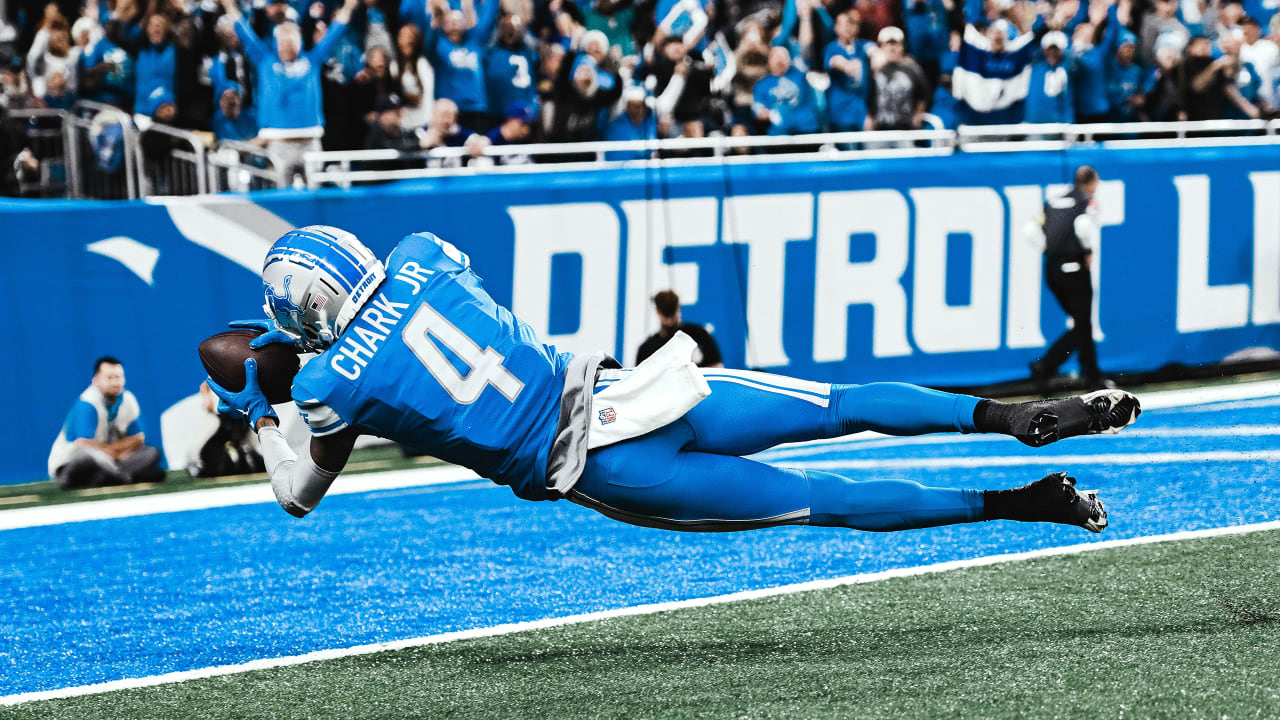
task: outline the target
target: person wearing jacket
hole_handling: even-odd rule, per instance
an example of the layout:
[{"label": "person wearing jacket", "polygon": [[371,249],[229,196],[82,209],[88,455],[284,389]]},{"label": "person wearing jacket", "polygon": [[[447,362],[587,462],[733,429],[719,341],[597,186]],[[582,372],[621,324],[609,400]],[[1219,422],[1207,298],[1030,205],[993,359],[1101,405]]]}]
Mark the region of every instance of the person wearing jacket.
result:
[{"label": "person wearing jacket", "polygon": [[236,19],[235,28],[245,52],[256,71],[256,98],[258,137],[268,141],[268,150],[286,178],[301,166],[303,153],[321,149],[319,138],[324,134],[324,117],[322,111],[321,72],[326,60],[339,43],[359,0],[346,0],[322,39],[309,51],[303,53],[301,31],[295,23],[282,23],[273,30],[275,42],[274,51],[255,34],[233,0],[222,0],[226,14]]},{"label": "person wearing jacket", "polygon": [[1064,60],[1068,42],[1065,32],[1051,30],[1041,38],[1042,57],[1033,64],[1025,108],[1024,121],[1028,123],[1075,123],[1075,109],[1071,75]]},{"label": "person wearing jacket", "polygon": [[1108,72],[1108,93],[1111,120],[1115,122],[1130,122],[1138,119],[1138,114],[1145,97],[1141,92],[1144,78],[1143,68],[1136,63],[1137,49],[1137,37],[1128,30],[1121,30],[1115,51]]},{"label": "person wearing jacket", "polygon": [[1122,24],[1117,15],[1117,6],[1112,5],[1108,10],[1101,39],[1097,39],[1100,23],[1084,22],[1077,26],[1073,38],[1073,75],[1077,123],[1101,123],[1109,121],[1111,105],[1108,95],[1108,70],[1117,45]]}]

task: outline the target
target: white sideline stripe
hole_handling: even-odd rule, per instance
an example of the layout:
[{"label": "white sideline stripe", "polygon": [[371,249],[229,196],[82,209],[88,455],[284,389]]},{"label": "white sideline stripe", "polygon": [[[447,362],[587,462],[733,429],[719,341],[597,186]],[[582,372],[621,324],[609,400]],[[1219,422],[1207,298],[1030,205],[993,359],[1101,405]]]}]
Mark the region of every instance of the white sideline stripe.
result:
[{"label": "white sideline stripe", "polygon": [[[268,482],[256,484],[107,499],[90,502],[49,505],[0,511],[0,531],[87,521],[265,503],[275,504],[276,500]],[[464,482],[479,479],[474,472],[458,466],[436,467],[350,475],[337,482],[325,496],[343,495],[422,486]]]},{"label": "white sideline stripe", "polygon": [[1208,404],[1182,406],[1165,409],[1170,413],[1211,412],[1220,412],[1230,410],[1280,406],[1280,397],[1268,397],[1266,398],[1249,399]]},{"label": "white sideline stripe", "polygon": [[[1268,380],[1207,387],[1169,390],[1137,394],[1144,410],[1192,407],[1243,400],[1280,396],[1280,381]],[[903,444],[917,444],[917,438],[904,439],[899,437],[876,432],[864,432],[852,437],[848,436],[783,444],[764,452],[775,453],[795,449],[819,447],[830,445],[860,443],[888,440]],[[1003,439],[1002,436],[966,435],[962,436],[940,436],[951,441],[981,441],[980,438]],[[1254,404],[1231,404],[1203,408],[1204,413],[1258,406]],[[923,443],[949,441],[930,439]],[[1273,402],[1268,404],[1280,404],[1280,397]],[[1131,436],[1134,431],[1130,430],[1125,433]],[[922,436],[932,438],[937,436]]]},{"label": "white sideline stripe", "polygon": [[874,460],[837,460],[788,463],[787,468],[820,470],[839,469],[878,470],[887,469],[928,469],[1024,466],[1057,466],[1102,464],[1117,465],[1166,464],[1196,462],[1251,462],[1280,460],[1280,450],[1260,451],[1224,451],[1084,454],[1066,455],[1038,455],[918,458],[909,458]]},{"label": "white sideline stripe", "polygon": [[[869,439],[851,438],[841,438],[834,442],[825,440],[824,447],[829,450],[851,449],[856,450],[906,446],[995,442],[1014,443],[1019,442],[1010,436],[991,434],[974,434],[962,435],[948,434],[896,437],[877,434],[876,438]],[[1118,436],[1108,435],[1091,436],[1099,439],[1164,438],[1241,437],[1263,437],[1280,435],[1280,425],[1234,425],[1218,427],[1151,428],[1131,427],[1124,429]],[[766,450],[752,457],[764,461],[773,461],[790,457],[813,455],[813,449],[807,446],[798,447],[790,446],[780,450]]]},{"label": "white sideline stripe", "polygon": [[1280,380],[1269,380],[1198,388],[1189,388],[1142,393],[1138,395],[1144,409],[1158,409],[1198,405],[1219,402],[1241,400],[1280,395]]},{"label": "white sideline stripe", "polygon": [[[256,485],[205,489],[0,511],[0,531],[87,521],[275,502],[267,483]],[[326,495],[339,495],[474,480],[479,476],[463,468],[451,466],[443,468],[412,469],[360,475],[358,484],[347,480],[338,483]],[[1150,409],[1242,400],[1280,394],[1280,381],[1261,381],[1203,388],[1193,388],[1147,393],[1140,396],[1145,409]],[[783,445],[760,457],[771,460],[782,458],[787,450],[884,440],[902,444],[965,441],[987,438],[1003,439],[1003,436],[938,436],[914,438],[897,438],[877,433],[862,433],[855,438],[843,437]],[[825,467],[857,467],[846,462]],[[1099,458],[1114,457],[1097,455],[1085,462],[1100,462]],[[803,466],[818,470],[823,465],[810,463]],[[1021,462],[1032,464],[1036,458],[1023,458]]]},{"label": "white sideline stripe", "polygon": [[690,608],[698,608],[845,586],[873,583],[895,578],[913,577],[1040,558],[1071,555],[1107,549],[1280,530],[1280,520],[1261,523],[1230,526],[1031,550],[818,580],[709,597],[642,605],[575,615],[458,631],[401,640],[316,651],[299,655],[262,659],[241,663],[43,691],[0,696],[0,707],[142,688],[377,653],[587,623],[616,618],[654,614]]}]

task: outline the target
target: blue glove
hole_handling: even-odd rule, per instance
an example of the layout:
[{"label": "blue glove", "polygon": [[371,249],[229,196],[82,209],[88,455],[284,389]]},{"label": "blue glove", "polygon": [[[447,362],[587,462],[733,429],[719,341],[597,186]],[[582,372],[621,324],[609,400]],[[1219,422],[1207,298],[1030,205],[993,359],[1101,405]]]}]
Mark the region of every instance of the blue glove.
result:
[{"label": "blue glove", "polygon": [[259,330],[265,333],[253,339],[250,343],[250,349],[257,350],[270,344],[281,343],[289,344],[297,347],[297,339],[284,331],[277,329],[270,320],[264,319],[260,320],[243,320],[230,322],[228,327]]},{"label": "blue glove", "polygon": [[258,385],[256,360],[251,358],[245,360],[246,383],[244,389],[237,393],[224,388],[211,378],[205,379],[210,388],[220,399],[217,411],[222,414],[237,415],[247,419],[252,427],[256,428],[258,422],[262,417],[279,418]]}]

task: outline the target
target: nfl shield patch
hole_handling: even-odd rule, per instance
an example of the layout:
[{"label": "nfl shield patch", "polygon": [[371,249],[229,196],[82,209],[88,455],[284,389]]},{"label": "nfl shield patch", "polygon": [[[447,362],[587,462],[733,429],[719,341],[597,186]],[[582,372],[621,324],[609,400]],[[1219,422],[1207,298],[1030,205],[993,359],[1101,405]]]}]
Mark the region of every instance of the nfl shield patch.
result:
[{"label": "nfl shield patch", "polygon": [[601,424],[610,424],[616,420],[616,413],[613,407],[609,407],[600,410],[598,414]]}]

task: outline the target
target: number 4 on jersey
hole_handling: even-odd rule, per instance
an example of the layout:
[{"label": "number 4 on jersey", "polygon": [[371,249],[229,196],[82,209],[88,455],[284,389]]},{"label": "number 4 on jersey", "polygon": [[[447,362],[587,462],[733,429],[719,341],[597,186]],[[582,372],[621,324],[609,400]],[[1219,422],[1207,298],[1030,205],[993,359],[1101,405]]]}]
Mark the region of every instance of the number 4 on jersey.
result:
[{"label": "number 4 on jersey", "polygon": [[[502,365],[505,358],[492,348],[482,348],[474,341],[428,304],[423,303],[402,331],[403,341],[447,393],[459,404],[468,405],[477,401],[486,386],[493,386],[510,401],[514,401],[525,385]],[[463,376],[435,343],[443,345],[470,367],[469,371]]]}]

